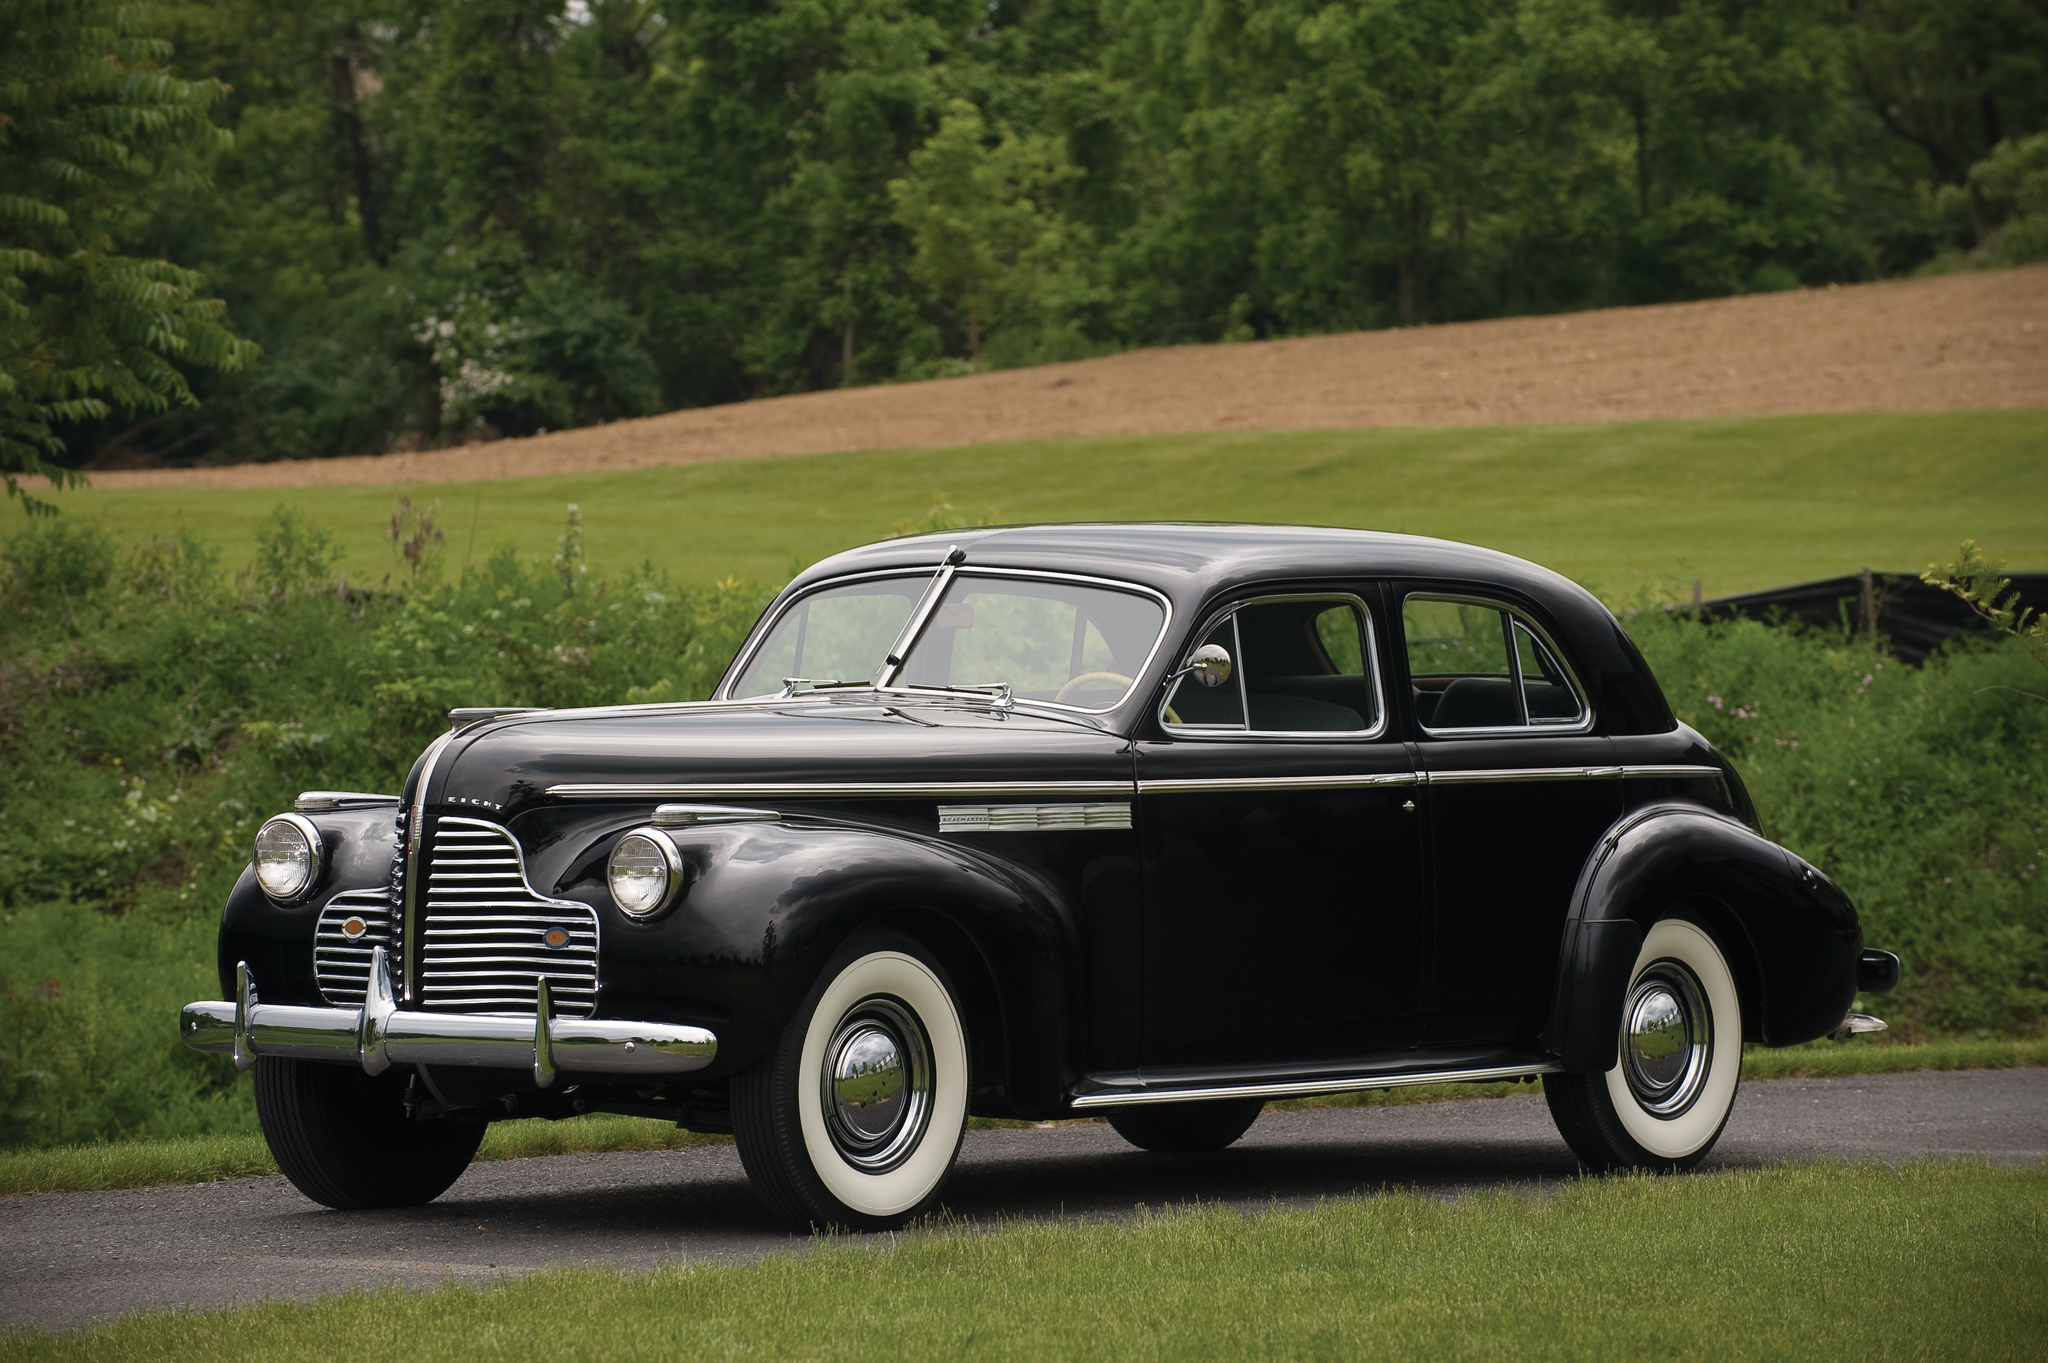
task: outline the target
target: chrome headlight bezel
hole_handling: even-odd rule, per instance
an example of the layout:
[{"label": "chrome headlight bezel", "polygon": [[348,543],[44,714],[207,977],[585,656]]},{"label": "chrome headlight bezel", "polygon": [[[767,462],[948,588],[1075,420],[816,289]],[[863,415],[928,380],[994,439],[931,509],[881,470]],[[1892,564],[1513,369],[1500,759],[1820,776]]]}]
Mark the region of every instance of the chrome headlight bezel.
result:
[{"label": "chrome headlight bezel", "polygon": [[[613,904],[630,919],[640,922],[651,921],[673,907],[687,881],[687,868],[676,844],[664,829],[650,824],[630,829],[620,837],[606,857],[606,885]],[[618,866],[621,853],[635,843],[643,843],[651,848],[664,871],[664,881],[659,893],[650,899],[644,896],[623,897],[618,886]]]},{"label": "chrome headlight bezel", "polygon": [[[326,847],[319,830],[311,821],[296,813],[282,813],[267,820],[260,826],[252,845],[252,862],[259,887],[274,902],[285,905],[296,905],[304,902],[318,883],[324,866]],[[265,835],[273,829],[289,828],[305,846],[304,868],[296,882],[287,889],[277,888],[265,874],[265,861],[262,848]]]}]

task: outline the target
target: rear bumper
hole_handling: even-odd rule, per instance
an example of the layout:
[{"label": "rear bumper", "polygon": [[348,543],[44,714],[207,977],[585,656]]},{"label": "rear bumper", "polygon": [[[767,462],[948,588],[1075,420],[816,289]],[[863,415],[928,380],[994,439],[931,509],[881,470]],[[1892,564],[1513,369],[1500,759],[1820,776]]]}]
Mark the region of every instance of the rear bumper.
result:
[{"label": "rear bumper", "polygon": [[237,966],[237,999],[188,1003],[181,1014],[181,1034],[187,1045],[202,1052],[232,1055],[239,1069],[249,1069],[259,1055],[357,1065],[373,1076],[396,1064],[420,1063],[531,1070],[537,1085],[550,1087],[558,1072],[652,1078],[689,1073],[707,1067],[717,1054],[717,1036],[700,1027],[608,1019],[550,1018],[546,981],[540,982],[538,1007],[533,1017],[431,1013],[397,1008],[385,951],[380,947],[373,955],[365,1004],[359,1009],[262,1004],[253,999],[246,965]]}]

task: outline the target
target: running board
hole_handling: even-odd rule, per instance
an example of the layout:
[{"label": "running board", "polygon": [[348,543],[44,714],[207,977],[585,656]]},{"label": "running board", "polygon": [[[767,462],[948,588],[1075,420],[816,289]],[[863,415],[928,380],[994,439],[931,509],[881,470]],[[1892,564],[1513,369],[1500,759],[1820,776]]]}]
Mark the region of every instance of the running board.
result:
[{"label": "running board", "polygon": [[1201,1087],[1099,1091],[1073,1098],[1070,1106],[1082,1110],[1098,1108],[1240,1098],[1279,1098],[1316,1096],[1442,1083],[1490,1082],[1525,1079],[1562,1071],[1563,1065],[1553,1062],[1498,1067],[1368,1075]]}]

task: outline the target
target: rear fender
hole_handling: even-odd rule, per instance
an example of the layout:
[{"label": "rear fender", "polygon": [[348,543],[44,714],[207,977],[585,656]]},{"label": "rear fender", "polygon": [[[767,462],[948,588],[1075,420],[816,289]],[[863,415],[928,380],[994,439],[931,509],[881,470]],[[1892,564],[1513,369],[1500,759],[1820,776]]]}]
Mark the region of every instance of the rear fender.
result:
[{"label": "rear fender", "polygon": [[1819,1037],[1838,1025],[1853,1001],[1862,934],[1851,902],[1822,873],[1728,817],[1691,805],[1666,805],[1635,812],[1610,829],[1582,875],[1564,937],[1558,981],[1544,1043],[1572,1073],[1604,1073],[1618,1061],[1619,1017],[1630,972],[1647,930],[1661,917],[1692,918],[1712,933],[1730,964],[1742,1002],[1744,1039],[1779,1047]]}]

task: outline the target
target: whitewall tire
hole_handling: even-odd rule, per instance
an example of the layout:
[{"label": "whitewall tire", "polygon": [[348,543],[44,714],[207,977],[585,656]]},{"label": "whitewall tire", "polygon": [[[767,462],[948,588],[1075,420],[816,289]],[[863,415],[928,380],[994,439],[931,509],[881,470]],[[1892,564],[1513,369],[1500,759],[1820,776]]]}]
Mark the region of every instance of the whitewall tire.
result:
[{"label": "whitewall tire", "polygon": [[864,934],[836,957],[769,1057],[732,1083],[736,1141],[751,1181],[772,1211],[793,1228],[820,1226],[885,1229],[902,1226],[934,1206],[964,1137],[970,1084],[968,1041],[955,994],[941,967],[915,944],[894,934]]},{"label": "whitewall tire", "polygon": [[1545,1093],[1560,1132],[1586,1165],[1599,1171],[1633,1168],[1671,1172],[1696,1166],[1716,1143],[1731,1113],[1738,1087],[1742,1054],[1742,1013],[1735,979],[1718,944],[1705,929],[1686,919],[1666,918],[1652,926],[1635,961],[1619,1015],[1617,1063],[1603,1075],[1553,1075],[1545,1078]]}]

